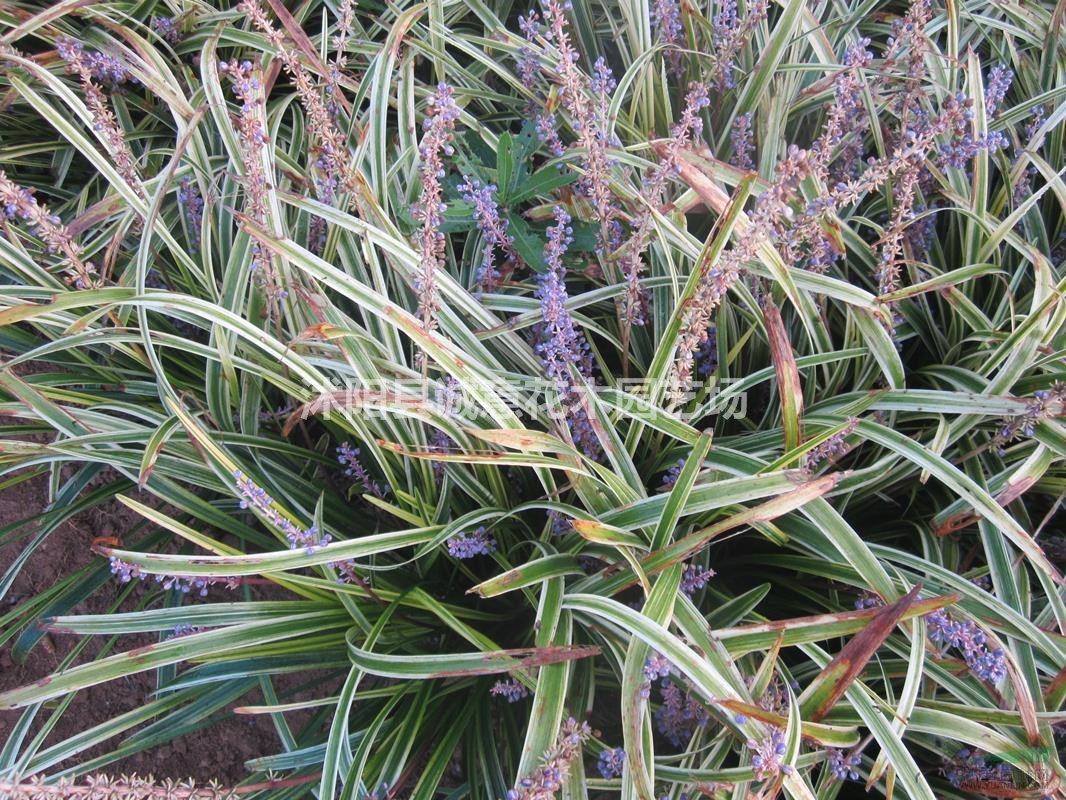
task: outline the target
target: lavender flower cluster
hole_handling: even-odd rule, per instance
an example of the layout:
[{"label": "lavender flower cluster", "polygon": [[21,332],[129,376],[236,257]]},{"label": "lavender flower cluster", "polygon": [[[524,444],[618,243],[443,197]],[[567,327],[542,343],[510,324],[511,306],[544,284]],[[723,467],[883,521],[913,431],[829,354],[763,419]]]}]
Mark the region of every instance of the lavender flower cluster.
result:
[{"label": "lavender flower cluster", "polygon": [[150,27],[155,33],[170,44],[176,44],[180,42],[182,38],[181,30],[177,21],[174,17],[160,16],[153,16],[150,21]]},{"label": "lavender flower cluster", "polygon": [[756,169],[754,160],[755,148],[753,125],[753,114],[749,112],[743,114],[737,115],[732,124],[730,137],[733,154],[732,163],[736,168],[751,171]]},{"label": "lavender flower cluster", "polygon": [[954,757],[945,763],[942,769],[945,776],[953,787],[962,789],[971,786],[983,786],[994,785],[1000,787],[1013,787],[1009,764],[1001,761],[992,765],[988,763],[985,755],[975,750],[965,748],[958,751]]},{"label": "lavender flower cluster", "polygon": [[[461,395],[459,382],[453,378],[449,376],[442,387],[438,388],[436,392],[436,402],[445,416],[453,416]],[[442,430],[438,428],[433,428],[428,447],[431,452],[446,453],[452,450],[455,446],[455,442]],[[439,487],[442,483],[446,472],[445,467],[446,462],[442,460],[433,460],[431,464],[435,480]]]},{"label": "lavender flower cluster", "polygon": [[137,79],[130,73],[128,68],[120,58],[100,52],[87,51],[82,43],[69,37],[61,37],[56,42],[57,53],[70,64],[72,71],[85,70],[91,79],[113,88],[128,83],[138,83]]},{"label": "lavender flower cluster", "polygon": [[597,763],[597,768],[601,776],[605,779],[614,779],[622,774],[625,762],[625,752],[622,747],[606,749],[600,753]]},{"label": "lavender flower cluster", "polygon": [[239,8],[267,38],[274,47],[294,85],[307,117],[309,130],[316,144],[317,157],[314,162],[318,172],[315,182],[319,200],[331,206],[339,189],[350,191],[356,184],[356,177],[350,166],[345,137],[335,123],[335,115],[331,113],[322,96],[321,88],[303,65],[296,53],[288,44],[282,34],[275,28],[258,0],[242,0]]},{"label": "lavender flower cluster", "polygon": [[755,29],[767,16],[769,6],[767,0],[750,0],[747,13],[743,18],[739,17],[737,0],[721,0],[719,11],[712,20],[712,50],[714,61],[712,77],[720,92],[736,88],[737,57],[750,40]]},{"label": "lavender flower cluster", "polygon": [[329,544],[332,537],[328,534],[321,534],[315,524],[305,529],[300,527],[279,511],[272,497],[249,477],[245,475],[239,470],[234,470],[233,476],[237,490],[241,496],[240,507],[244,509],[253,508],[261,512],[266,520],[284,533],[291,549],[304,548],[309,555],[318,547]]},{"label": "lavender flower cluster", "polygon": [[1003,425],[996,434],[994,441],[1000,454],[1005,454],[1005,444],[1023,437],[1032,438],[1035,434],[1035,428],[1040,422],[1066,413],[1066,382],[1057,382],[1050,388],[1035,391],[1032,398],[1027,401],[1025,410]]},{"label": "lavender flower cluster", "polygon": [[699,83],[691,83],[686,94],[685,104],[681,117],[671,128],[671,135],[662,152],[662,159],[643,183],[639,210],[632,220],[631,233],[619,252],[618,259],[619,267],[626,282],[626,289],[621,309],[621,319],[623,326],[623,350],[628,353],[631,326],[642,326],[646,323],[647,299],[639,281],[644,270],[643,255],[648,246],[652,225],[651,209],[660,205],[668,177],[676,172],[682,151],[700,139],[703,129],[702,110],[709,106],[710,101],[706,85]]},{"label": "lavender flower cluster", "polygon": [[994,684],[1006,677],[1007,671],[1006,655],[1002,649],[993,650],[988,647],[985,633],[973,621],[959,621],[954,619],[945,611],[939,610],[930,614],[927,619],[930,639],[934,642],[960,650],[971,671],[979,678]]},{"label": "lavender flower cluster", "polygon": [[496,681],[490,690],[490,694],[506,698],[509,703],[516,703],[528,696],[529,692],[524,684],[513,677],[505,681]]},{"label": "lavender flower cluster", "polygon": [[703,589],[709,580],[716,575],[715,570],[708,568],[703,568],[694,564],[687,564],[684,569],[680,585],[680,591],[690,597],[697,591]]},{"label": "lavender flower cluster", "polygon": [[654,720],[657,730],[675,747],[681,748],[690,740],[697,729],[705,727],[710,722],[710,715],[698,698],[690,691],[685,690],[678,682],[669,678],[663,678],[660,684],[663,704],[654,712]]},{"label": "lavender flower cluster", "polygon": [[515,788],[508,791],[505,800],[554,800],[556,792],[562,788],[563,781],[573,762],[580,757],[583,745],[593,733],[586,722],[579,723],[571,716],[563,724],[556,742],[542,757],[542,765],[529,776],[520,780]]},{"label": "lavender flower cluster", "polygon": [[778,728],[773,728],[769,735],[761,740],[747,740],[747,746],[754,754],[751,759],[754,774],[757,780],[762,780],[773,777],[780,773],[791,775],[795,769],[790,765],[781,763],[781,759],[785,756],[787,750],[783,731]]},{"label": "lavender flower cluster", "polygon": [[[571,42],[567,13],[573,8],[569,0],[540,0],[545,24],[544,39],[557,50],[561,105],[568,113],[571,126],[577,135],[576,145],[582,153],[581,160],[582,177],[577,188],[591,203],[599,230],[598,252],[604,255],[617,247],[619,210],[609,185],[613,160],[608,154],[609,148],[617,144],[617,140],[609,133],[607,114],[611,93],[616,85],[611,70],[602,56],[595,62],[591,81],[578,67],[579,54]],[[555,125],[554,115],[544,113],[538,120],[538,129],[542,138],[558,155],[562,155],[562,147]],[[539,31],[536,19],[530,16],[526,25],[529,32]]]},{"label": "lavender flower cluster", "polygon": [[448,539],[446,545],[448,552],[454,557],[460,559],[467,559],[482,555],[489,555],[495,552],[497,547],[495,539],[487,534],[485,527],[480,526],[471,532],[462,532]]},{"label": "lavender flower cluster", "polygon": [[857,418],[849,418],[845,427],[805,453],[803,457],[803,467],[807,472],[812,471],[825,462],[837,460],[844,455],[851,449],[847,442],[847,438],[854,433],[858,423]]},{"label": "lavender flower cluster", "polygon": [[[263,163],[267,140],[262,120],[265,113],[262,83],[258,71],[249,60],[239,62],[233,61],[222,61],[219,65],[220,72],[230,78],[234,92],[241,104],[237,120],[237,130],[241,145],[243,172],[242,178],[245,196],[245,213],[254,224],[264,226],[266,219],[268,180]],[[250,271],[267,293],[268,297],[274,302],[287,296],[287,292],[279,287],[269,257],[258,243],[252,245],[252,259]]]},{"label": "lavender flower cluster", "polygon": [[847,753],[839,748],[826,748],[827,762],[830,773],[834,779],[841,781],[858,781],[861,777],[857,770],[861,763],[861,755],[856,752]]},{"label": "lavender flower cluster", "polygon": [[86,104],[93,121],[93,128],[102,140],[118,171],[130,188],[140,197],[144,197],[134,155],[124,132],[110,107],[107,97],[97,83],[105,84],[113,88],[135,80],[121,60],[99,53],[87,52],[81,43],[69,37],[62,37],[56,41],[57,53],[68,62],[68,69],[78,74]]},{"label": "lavender flower cluster", "polygon": [[680,474],[684,467],[686,462],[685,458],[679,458],[665,473],[661,481],[660,488],[666,491],[672,490],[680,476]]},{"label": "lavender flower cluster", "polygon": [[651,11],[653,29],[659,42],[666,46],[665,56],[671,72],[676,76],[680,76],[682,72],[682,55],[681,48],[684,43],[684,30],[681,18],[681,8],[678,0],[654,0]]}]

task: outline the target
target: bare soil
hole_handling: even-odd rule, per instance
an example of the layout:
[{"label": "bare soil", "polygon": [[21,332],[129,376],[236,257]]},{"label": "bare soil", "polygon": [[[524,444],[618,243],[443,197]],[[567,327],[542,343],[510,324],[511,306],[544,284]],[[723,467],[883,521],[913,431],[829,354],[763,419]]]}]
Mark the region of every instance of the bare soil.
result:
[{"label": "bare soil", "polygon": [[[165,745],[124,758],[100,770],[112,774],[134,773],[176,778],[192,778],[199,784],[213,779],[229,786],[247,778],[246,760],[279,751],[279,742],[268,716],[229,715],[218,724],[200,732],[172,740]],[[19,573],[8,596],[0,604],[0,616],[20,602],[51,586],[56,580],[100,558],[89,549],[95,537],[120,535],[139,521],[135,513],[117,502],[110,502],[81,514],[53,531],[35,551]],[[148,671],[124,680],[104,684],[80,691],[46,740],[46,745],[56,743],[148,701],[156,686],[153,672]],[[50,634],[19,664],[12,655],[13,639],[0,646],[0,691],[22,686],[53,673],[79,637]],[[39,476],[0,491],[0,526],[29,517],[31,521],[24,530],[33,532],[33,519],[47,508],[47,477]],[[115,602],[119,588],[118,580],[105,585],[73,610],[73,614],[104,613]],[[0,546],[0,574],[9,566],[33,536],[20,535]],[[22,711],[0,711],[0,745],[5,742]],[[121,637],[114,653],[159,640],[154,634]],[[75,760],[78,764],[112,750],[120,741],[113,740],[85,751]],[[106,637],[93,637],[76,663],[92,660],[100,651]],[[32,730],[37,731],[50,714],[47,708],[40,712]],[[47,770],[50,775],[74,764],[66,761]],[[244,697],[240,704],[262,702],[260,697]]]}]

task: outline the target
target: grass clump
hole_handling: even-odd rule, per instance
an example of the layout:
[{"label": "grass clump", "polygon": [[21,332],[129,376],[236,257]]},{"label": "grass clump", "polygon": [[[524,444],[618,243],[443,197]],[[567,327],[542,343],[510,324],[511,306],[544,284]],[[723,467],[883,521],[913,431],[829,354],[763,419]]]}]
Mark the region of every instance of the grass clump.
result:
[{"label": "grass clump", "polygon": [[[159,643],[63,666],[46,680],[0,693],[0,707],[26,709],[0,757],[0,789],[14,796],[261,797],[778,797],[1060,797],[1066,618],[1060,507],[1064,488],[1063,107],[1061,16],[1050,3],[653,3],[546,0],[531,10],[504,3],[241,3],[109,3],[40,9],[14,4],[0,15],[0,208],[2,467],[7,486],[45,472],[52,477],[52,513],[0,531],[29,557],[65,511],[118,499],[145,522],[95,546],[98,561],[0,616],[0,641],[23,658],[47,629],[86,638],[151,633]],[[209,727],[237,706],[272,717],[278,736],[230,787],[104,777],[124,755]],[[159,690],[138,710],[57,742],[48,737],[75,692],[153,670]],[[118,586],[113,614],[72,614],[82,598]],[[6,594],[24,557],[0,581]],[[103,741],[107,754],[78,757]]]}]

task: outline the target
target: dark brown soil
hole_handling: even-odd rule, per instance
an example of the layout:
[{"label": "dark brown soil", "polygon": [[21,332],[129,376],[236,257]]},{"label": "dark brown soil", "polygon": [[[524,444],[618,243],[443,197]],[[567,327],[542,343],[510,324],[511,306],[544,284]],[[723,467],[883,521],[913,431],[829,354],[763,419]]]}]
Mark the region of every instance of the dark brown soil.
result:
[{"label": "dark brown soil", "polygon": [[[193,778],[198,784],[214,780],[229,786],[249,777],[244,761],[279,751],[279,742],[268,716],[229,716],[217,725],[108,765],[102,772],[152,774],[158,777]],[[52,532],[21,569],[8,596],[0,603],[0,614],[6,613],[17,603],[51,586],[58,579],[98,558],[89,550],[94,537],[121,534],[139,521],[136,513],[113,501],[82,514]],[[127,679],[92,687],[79,693],[45,742],[52,745],[145,702],[155,688],[154,672],[144,672]],[[30,652],[24,664],[13,661],[10,641],[0,647],[0,691],[24,685],[52,673],[76,642],[76,637],[51,634]],[[0,525],[41,514],[47,503],[47,479],[42,475],[0,491]],[[105,585],[72,611],[76,614],[104,613],[115,601],[119,585],[116,580]],[[20,536],[0,547],[0,573],[6,569],[32,537]],[[85,751],[73,762],[65,762],[48,769],[49,774],[110,751],[119,743],[118,739]],[[0,711],[0,746],[21,716],[21,711]],[[154,634],[121,637],[116,649],[120,651],[159,640]],[[105,637],[94,637],[78,660],[79,664],[98,655]],[[38,715],[34,731],[50,716],[47,708]],[[242,697],[242,705],[262,702],[259,696]]]}]

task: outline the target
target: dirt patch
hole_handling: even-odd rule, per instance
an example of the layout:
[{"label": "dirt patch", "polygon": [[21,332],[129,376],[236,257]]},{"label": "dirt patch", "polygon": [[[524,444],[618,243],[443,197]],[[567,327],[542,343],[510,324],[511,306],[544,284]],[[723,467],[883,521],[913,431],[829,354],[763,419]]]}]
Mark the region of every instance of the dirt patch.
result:
[{"label": "dirt patch", "polygon": [[[152,774],[157,777],[192,778],[200,784],[214,779],[228,786],[250,777],[244,761],[279,751],[279,741],[268,716],[230,716],[200,732],[175,739],[148,751],[135,754],[101,768],[101,772]],[[89,550],[94,537],[121,534],[139,522],[139,516],[116,501],[110,501],[80,514],[51,532],[20,570],[0,609],[1,615],[55,584],[57,580],[100,559]],[[47,747],[145,703],[156,688],[154,673],[150,671],[80,691],[45,741]],[[54,672],[75,645],[79,637],[48,634],[29,654],[23,664],[13,658],[13,638],[0,647],[0,691],[22,686]],[[47,476],[38,476],[0,491],[0,526],[42,514],[47,504]],[[118,580],[109,580],[69,613],[92,614],[107,612],[116,601],[120,587]],[[7,537],[0,547],[0,570],[6,570],[32,538],[33,522],[22,533]],[[82,752],[75,761],[59,763],[45,770],[48,775],[111,751],[121,739],[114,739]],[[122,637],[113,653],[159,640],[155,633]],[[0,711],[0,743],[4,742],[21,716],[21,711]],[[92,637],[76,663],[89,661],[99,654],[107,637]],[[33,728],[34,734],[51,714],[47,708],[39,713]],[[240,699],[243,705],[263,702],[257,694]]]}]

